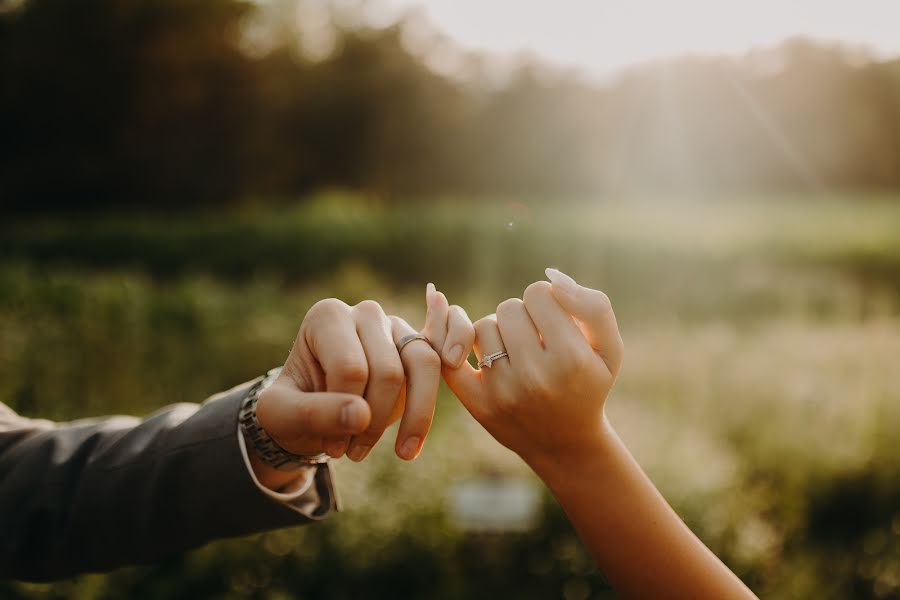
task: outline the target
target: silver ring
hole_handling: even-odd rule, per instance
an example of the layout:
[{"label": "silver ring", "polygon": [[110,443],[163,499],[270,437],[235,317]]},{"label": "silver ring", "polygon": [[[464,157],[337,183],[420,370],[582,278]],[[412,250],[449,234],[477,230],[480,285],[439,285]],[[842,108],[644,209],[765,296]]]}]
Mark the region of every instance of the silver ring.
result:
[{"label": "silver ring", "polygon": [[417,340],[421,340],[427,343],[430,347],[431,345],[429,340],[424,335],[418,334],[411,334],[401,338],[397,343],[398,354],[402,351],[405,346],[410,343]]},{"label": "silver ring", "polygon": [[478,367],[479,369],[483,367],[491,368],[493,362],[501,358],[508,357],[508,353],[505,351],[498,351],[485,356],[478,362]]}]

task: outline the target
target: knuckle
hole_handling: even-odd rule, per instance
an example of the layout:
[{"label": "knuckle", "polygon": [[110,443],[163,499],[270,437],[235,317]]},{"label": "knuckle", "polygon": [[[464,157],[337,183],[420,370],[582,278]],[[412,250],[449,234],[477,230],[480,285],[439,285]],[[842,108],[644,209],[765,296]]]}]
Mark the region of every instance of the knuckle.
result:
[{"label": "knuckle", "polygon": [[546,395],[550,388],[545,377],[534,370],[530,370],[520,375],[520,384],[524,397],[533,397],[540,398]]},{"label": "knuckle", "polygon": [[593,299],[594,309],[598,315],[602,316],[612,312],[612,304],[610,299],[607,294],[600,290],[596,290]]},{"label": "knuckle", "polygon": [[365,300],[353,306],[353,310],[358,314],[371,317],[382,317],[384,314],[382,307],[376,302],[372,300]]},{"label": "knuckle", "polygon": [[392,361],[383,363],[371,369],[369,380],[394,386],[398,386],[402,384],[405,375],[401,364]]},{"label": "knuckle", "polygon": [[340,300],[335,298],[327,298],[318,301],[311,307],[307,313],[307,317],[323,315],[321,316],[331,316],[341,314],[345,314],[349,308],[347,304]]},{"label": "knuckle", "polygon": [[409,346],[409,352],[411,360],[413,361],[417,368],[431,370],[440,370],[441,364],[440,356],[431,348],[422,344],[416,344],[416,347]]},{"label": "knuckle", "polygon": [[454,305],[450,307],[450,314],[451,324],[458,326],[461,325],[466,325],[468,329],[472,327],[471,321],[465,309],[458,305]]},{"label": "knuckle", "polygon": [[336,362],[334,366],[334,375],[338,378],[344,381],[354,383],[366,383],[368,380],[368,368],[364,361],[360,361],[352,358],[345,358]]},{"label": "knuckle", "polygon": [[496,320],[492,316],[488,316],[480,319],[475,322],[473,326],[476,335],[483,335],[488,332],[496,328]]},{"label": "knuckle", "polygon": [[405,320],[400,317],[396,315],[388,315],[388,319],[390,323],[393,328],[402,328],[408,325]]},{"label": "knuckle", "polygon": [[546,281],[537,281],[527,286],[523,294],[524,303],[527,304],[530,302],[540,301],[552,296],[552,287],[550,283]]},{"label": "knuckle", "polygon": [[497,306],[496,313],[498,321],[503,320],[517,313],[522,308],[523,304],[522,300],[515,298],[510,298],[503,301]]},{"label": "knuckle", "polygon": [[453,312],[457,316],[461,318],[468,319],[468,314],[462,306],[454,304],[455,305],[451,305],[449,310]]}]

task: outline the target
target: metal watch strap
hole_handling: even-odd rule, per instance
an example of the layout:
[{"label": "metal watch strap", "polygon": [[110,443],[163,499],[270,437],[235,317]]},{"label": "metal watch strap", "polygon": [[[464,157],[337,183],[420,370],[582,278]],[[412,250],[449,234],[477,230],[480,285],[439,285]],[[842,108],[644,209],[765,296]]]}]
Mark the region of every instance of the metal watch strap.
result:
[{"label": "metal watch strap", "polygon": [[300,455],[289,452],[281,447],[273,440],[259,423],[256,412],[256,406],[260,392],[270,385],[278,376],[281,371],[281,367],[268,371],[266,376],[252,386],[242,404],[239,414],[239,421],[240,427],[246,441],[252,445],[257,455],[263,463],[276,469],[284,471],[294,471],[306,466],[322,464],[328,461],[328,455],[324,453],[313,455]]}]

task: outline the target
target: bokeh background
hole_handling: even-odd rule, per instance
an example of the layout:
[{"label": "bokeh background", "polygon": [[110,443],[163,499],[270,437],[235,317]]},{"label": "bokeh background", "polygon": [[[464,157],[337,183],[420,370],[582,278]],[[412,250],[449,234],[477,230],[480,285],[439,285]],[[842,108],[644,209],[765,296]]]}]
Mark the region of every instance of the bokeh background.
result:
[{"label": "bokeh background", "polygon": [[[899,598],[900,594],[900,64],[899,13],[891,2],[527,2],[311,0],[0,0],[0,399],[23,414],[61,420],[115,413],[145,414],[174,401],[194,401],[258,375],[283,360],[307,307],[330,295],[353,303],[369,297],[421,326],[428,280],[478,318],[555,266],[612,296],[627,345],[626,365],[609,404],[610,418],[658,486],[695,532],[761,596],[771,598]],[[323,524],[216,543],[148,566],[45,585],[0,582],[2,598],[566,598],[614,598],[552,499],[515,456],[498,446],[443,389],[433,433],[415,464],[397,460],[387,439],[361,466],[337,460],[335,468],[346,510]],[[472,483],[484,490],[532,490],[539,501],[515,528],[485,509],[478,527],[458,513],[461,490]]]}]

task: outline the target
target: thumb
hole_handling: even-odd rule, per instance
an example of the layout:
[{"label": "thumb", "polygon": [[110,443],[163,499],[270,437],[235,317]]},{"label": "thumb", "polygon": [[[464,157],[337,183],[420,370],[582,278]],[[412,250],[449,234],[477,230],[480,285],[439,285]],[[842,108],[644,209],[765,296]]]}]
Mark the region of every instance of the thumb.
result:
[{"label": "thumb", "polygon": [[367,402],[361,397],[353,394],[334,392],[305,392],[297,388],[291,381],[279,378],[260,394],[257,404],[257,416],[262,427],[272,436],[285,441],[305,436],[342,436],[362,433],[368,427],[371,417],[371,412]]},{"label": "thumb", "polygon": [[617,373],[621,364],[623,352],[623,344],[614,313],[609,299],[604,292],[579,285],[569,276],[555,268],[548,268],[545,272],[552,284],[552,295],[564,309],[579,321],[579,325],[589,344],[602,357],[613,376]]},{"label": "thumb", "polygon": [[483,414],[482,401],[481,378],[479,372],[472,367],[468,362],[463,361],[462,366],[455,368],[446,366],[442,367],[442,375],[446,383],[468,411],[479,421],[479,415]]}]

